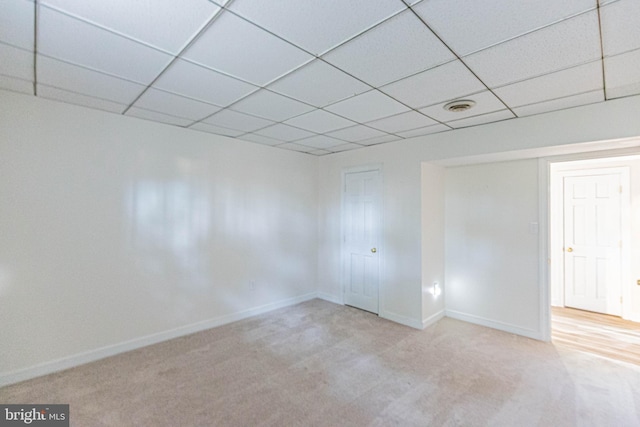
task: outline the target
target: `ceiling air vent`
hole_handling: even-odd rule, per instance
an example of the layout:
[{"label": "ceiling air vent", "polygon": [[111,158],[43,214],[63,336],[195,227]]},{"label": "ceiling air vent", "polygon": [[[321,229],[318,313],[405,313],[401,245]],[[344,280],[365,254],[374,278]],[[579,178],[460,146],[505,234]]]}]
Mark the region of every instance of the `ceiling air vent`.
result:
[{"label": "ceiling air vent", "polygon": [[461,112],[466,111],[472,108],[476,103],[471,100],[457,100],[448,103],[442,107],[446,110],[452,112]]}]

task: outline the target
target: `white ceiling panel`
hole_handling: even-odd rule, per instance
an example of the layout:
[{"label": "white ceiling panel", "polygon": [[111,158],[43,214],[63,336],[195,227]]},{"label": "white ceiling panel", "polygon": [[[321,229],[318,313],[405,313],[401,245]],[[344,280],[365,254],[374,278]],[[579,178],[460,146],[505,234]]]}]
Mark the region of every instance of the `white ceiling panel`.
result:
[{"label": "white ceiling panel", "polygon": [[270,85],[269,89],[289,96],[317,107],[321,107],[364,92],[370,90],[369,86],[328,64],[321,60],[316,60]]},{"label": "white ceiling panel", "polygon": [[155,87],[183,95],[206,102],[225,107],[259,88],[255,86],[211,70],[202,66],[178,59],[170,66],[154,84]]},{"label": "white ceiling panel", "polygon": [[375,145],[379,144],[384,143],[392,142],[401,140],[402,138],[399,137],[394,135],[384,135],[386,136],[382,136],[366,139],[367,140],[358,141],[358,144],[366,146]]},{"label": "white ceiling panel", "polygon": [[331,154],[331,151],[323,150],[317,149],[319,150],[314,150],[307,153],[317,156],[320,156],[328,154]]},{"label": "white ceiling panel", "polygon": [[256,117],[230,110],[225,109],[204,120],[205,123],[246,132],[251,132],[274,124],[274,122],[272,121]]},{"label": "white ceiling panel", "polygon": [[499,111],[486,114],[453,121],[446,123],[450,126],[454,128],[460,128],[473,126],[495,122],[501,121],[514,118],[514,114],[507,110],[503,110]]},{"label": "white ceiling panel", "polygon": [[456,58],[421,21],[409,10],[394,17],[324,56],[324,59],[373,86],[380,86],[449,61]]},{"label": "white ceiling panel", "polygon": [[306,153],[311,153],[309,152],[318,151],[310,147],[306,146],[298,144],[299,143],[287,143],[279,145],[278,144],[278,148],[294,151]]},{"label": "white ceiling panel", "polygon": [[150,88],[135,102],[134,106],[137,107],[191,120],[193,121],[200,120],[220,110],[220,108],[216,106],[155,89]]},{"label": "white ceiling panel", "polygon": [[207,0],[153,1],[98,1],[76,0],[41,0],[42,3],[105,27],[155,47],[177,54],[215,14],[220,8]]},{"label": "white ceiling panel", "polygon": [[278,77],[312,59],[312,56],[238,17],[228,12],[224,12],[214,22],[185,53],[184,57],[223,72],[258,85],[264,85]]},{"label": "white ceiling panel", "polygon": [[640,48],[640,1],[636,0],[621,0],[616,2],[609,4],[601,8],[601,18],[603,46],[605,56],[609,56],[635,49]]},{"label": "white ceiling panel", "polygon": [[611,99],[631,95],[640,94],[640,49],[631,52],[613,57],[605,58],[605,62],[606,94],[608,99]]},{"label": "white ceiling panel", "polygon": [[429,0],[418,3],[413,8],[449,46],[462,56],[510,39],[596,7],[596,0],[547,0],[525,1],[503,0],[468,1],[458,7],[452,7],[451,0]]},{"label": "white ceiling panel", "polygon": [[141,83],[147,84],[157,77],[171,60],[170,56],[120,36],[49,9],[45,7],[40,7],[38,39],[38,51],[43,54],[81,65]]},{"label": "white ceiling panel", "polygon": [[314,1],[282,0],[269,2],[262,0],[237,0],[230,5],[230,9],[274,33],[288,40],[315,55],[321,54],[329,49],[350,38],[376,23],[407,7],[398,0],[334,0]]},{"label": "white ceiling panel", "polygon": [[0,89],[34,95],[34,87],[33,82],[17,78],[0,75]]},{"label": "white ceiling panel", "polygon": [[241,139],[247,141],[259,143],[264,145],[275,146],[281,145],[285,142],[275,139],[261,135],[253,133],[242,135]]},{"label": "white ceiling panel", "polygon": [[314,109],[313,107],[266,90],[260,90],[232,106],[233,110],[254,115],[276,121],[283,121],[289,118],[305,113]]},{"label": "white ceiling panel", "polygon": [[33,2],[22,0],[3,0],[1,4],[0,23],[0,41],[14,46],[33,51],[34,47],[34,15],[35,7]]},{"label": "white ceiling panel", "polygon": [[419,108],[455,98],[467,94],[486,90],[484,84],[467,69],[461,61],[456,60],[380,88],[384,92],[396,99],[414,108]]},{"label": "white ceiling panel", "polygon": [[284,141],[288,142],[300,139],[309,137],[314,135],[313,133],[295,127],[289,126],[285,124],[278,124],[256,131],[257,134]]},{"label": "white ceiling panel", "polygon": [[351,127],[328,133],[327,135],[331,137],[337,138],[345,141],[352,142],[356,142],[364,140],[387,135],[383,132],[363,125],[357,125]]},{"label": "white ceiling panel", "polygon": [[598,19],[597,12],[590,12],[574,18],[469,56],[464,59],[474,72],[490,87],[494,87],[534,77],[601,58]]},{"label": "white ceiling panel", "polygon": [[510,107],[514,107],[536,103],[557,98],[590,91],[601,89],[603,85],[602,65],[600,61],[594,61],[594,62],[571,68],[495,89],[495,93]]},{"label": "white ceiling panel", "polygon": [[604,101],[604,94],[602,90],[596,90],[594,91],[580,94],[524,106],[513,109],[516,114],[521,117],[537,114],[589,104]]},{"label": "white ceiling panel", "polygon": [[304,129],[317,133],[324,133],[343,128],[349,127],[355,125],[354,122],[338,116],[329,112],[321,110],[315,110],[310,112],[293,118],[286,121],[285,123]]},{"label": "white ceiling panel", "polygon": [[140,108],[132,107],[127,111],[126,115],[151,121],[163,123],[178,126],[185,127],[192,123],[192,120],[177,117],[153,111],[147,110]]},{"label": "white ceiling panel", "polygon": [[420,112],[441,122],[447,122],[452,120],[456,120],[500,110],[505,109],[505,105],[495,96],[490,91],[486,91],[477,94],[463,97],[462,98],[475,101],[476,105],[472,108],[466,111],[451,112],[442,108],[448,103],[446,102],[421,109]]},{"label": "white ceiling panel", "polygon": [[344,144],[344,141],[336,139],[323,135],[318,135],[297,141],[296,143],[302,145],[309,147],[320,149],[326,149],[330,150],[332,146],[333,147]]},{"label": "white ceiling panel", "polygon": [[23,80],[33,81],[34,77],[33,57],[33,53],[19,48],[0,43],[0,75],[19,78]]},{"label": "white ceiling panel", "polygon": [[432,125],[437,124],[435,121],[415,111],[410,111],[404,113],[378,120],[366,123],[369,126],[390,133],[397,133],[399,132]]},{"label": "white ceiling panel", "polygon": [[329,148],[330,152],[340,152],[347,151],[355,149],[362,148],[363,146],[358,144],[352,143],[345,143],[347,144],[343,144]]},{"label": "white ceiling panel", "polygon": [[404,138],[410,138],[414,137],[427,135],[451,130],[451,128],[445,125],[441,124],[436,124],[436,125],[415,129],[403,132],[399,132],[398,135]]},{"label": "white ceiling panel", "polygon": [[70,64],[44,56],[38,54],[37,63],[38,82],[65,90],[99,98],[127,105],[134,101],[144,90],[145,86]]},{"label": "white ceiling panel", "polygon": [[81,94],[67,91],[53,87],[45,86],[47,85],[38,84],[37,91],[39,97],[87,107],[115,113],[121,113],[126,109],[127,105],[122,104]]},{"label": "white ceiling panel", "polygon": [[192,129],[208,133],[213,134],[231,137],[236,137],[241,135],[246,132],[226,128],[218,126],[212,125],[203,122],[199,122],[189,126],[189,129]]},{"label": "white ceiling panel", "polygon": [[357,122],[362,123],[404,112],[410,109],[376,90],[373,90],[368,92],[348,99],[332,105],[326,108],[326,109],[344,117],[346,117]]}]

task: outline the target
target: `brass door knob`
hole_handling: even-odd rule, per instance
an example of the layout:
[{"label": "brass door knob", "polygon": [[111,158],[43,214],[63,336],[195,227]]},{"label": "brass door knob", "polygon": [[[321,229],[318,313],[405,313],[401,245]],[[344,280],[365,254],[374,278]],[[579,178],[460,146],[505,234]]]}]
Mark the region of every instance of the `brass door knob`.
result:
[{"label": "brass door knob", "polygon": [[372,253],[376,253],[377,251],[377,249],[376,248],[372,248],[371,251]]},{"label": "brass door knob", "polygon": [[567,252],[573,252],[573,250],[570,246],[568,249],[567,247]]}]

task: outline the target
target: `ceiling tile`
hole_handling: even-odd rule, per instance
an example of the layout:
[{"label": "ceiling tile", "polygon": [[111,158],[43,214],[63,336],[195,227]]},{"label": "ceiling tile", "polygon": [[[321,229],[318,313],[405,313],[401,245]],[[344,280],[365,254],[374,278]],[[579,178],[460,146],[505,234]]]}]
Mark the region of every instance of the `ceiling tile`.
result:
[{"label": "ceiling tile", "polygon": [[162,123],[179,126],[185,127],[192,123],[192,120],[177,117],[157,112],[134,107],[132,107],[127,111],[126,115],[129,116]]},{"label": "ceiling tile", "polygon": [[323,135],[318,135],[297,141],[297,144],[303,145],[309,147],[320,149],[329,149],[332,147],[344,144],[344,141],[336,139]]},{"label": "ceiling tile", "polygon": [[235,130],[213,125],[208,124],[203,122],[199,122],[189,126],[189,129],[192,129],[208,133],[214,134],[231,137],[236,137],[243,134],[245,132],[241,131]]},{"label": "ceiling tile", "polygon": [[263,89],[251,95],[232,106],[234,110],[277,121],[283,121],[287,119],[307,112],[313,110],[313,107],[291,99]]},{"label": "ceiling tile", "polygon": [[324,56],[324,59],[373,86],[380,86],[449,61],[456,58],[423,23],[410,11],[405,11]]},{"label": "ceiling tile", "polygon": [[312,56],[238,17],[228,12],[224,12],[214,22],[183,55],[186,58],[247,81],[259,85],[264,85],[278,77],[312,59]]},{"label": "ceiling tile", "polygon": [[310,147],[302,145],[295,143],[286,143],[284,144],[278,145],[278,148],[286,149],[288,150],[301,152],[305,153],[309,153],[313,151],[317,151]]},{"label": "ceiling tile", "polygon": [[204,120],[205,123],[246,132],[251,132],[274,124],[274,122],[272,121],[256,117],[230,110],[225,109]]},{"label": "ceiling tile", "polygon": [[275,146],[283,144],[283,141],[252,133],[246,134],[239,138],[251,142],[259,143],[264,145]]},{"label": "ceiling tile", "polygon": [[279,140],[288,142],[300,139],[309,137],[314,135],[313,133],[284,124],[278,124],[256,131],[255,133],[272,138]]},{"label": "ceiling tile", "polygon": [[343,128],[352,126],[356,123],[326,111],[320,110],[315,110],[308,113],[298,116],[286,121],[285,123],[304,129],[317,133],[324,133]]},{"label": "ceiling tile", "polygon": [[611,99],[626,96],[640,94],[640,49],[634,51],[613,57],[606,58],[604,63],[605,67],[606,91],[607,99]]},{"label": "ceiling tile", "polygon": [[315,151],[308,152],[308,154],[317,155],[315,156],[320,156],[328,154],[332,154],[331,153],[330,151],[322,150],[313,150]]},{"label": "ceiling tile", "polygon": [[321,107],[358,94],[370,90],[369,86],[328,64],[321,60],[316,60],[270,85],[270,89],[315,106]]},{"label": "ceiling tile", "polygon": [[258,89],[252,85],[206,68],[202,66],[178,59],[170,66],[154,84],[155,87],[203,101],[224,107]]},{"label": "ceiling tile", "polygon": [[345,100],[327,107],[325,109],[360,123],[366,122],[404,112],[410,109],[376,90],[372,90],[363,94]]},{"label": "ceiling tile", "polygon": [[561,98],[524,106],[513,109],[516,114],[521,117],[548,112],[553,111],[604,101],[604,93],[602,89],[598,90],[571,96]]},{"label": "ceiling tile", "polygon": [[544,101],[579,93],[601,89],[603,85],[602,66],[600,61],[596,61],[590,63],[560,71],[495,89],[495,93],[510,107],[515,107]]},{"label": "ceiling tile", "polygon": [[437,133],[447,131],[452,129],[446,125],[440,124],[435,124],[437,125],[429,126],[398,133],[396,134],[404,138],[409,138]]},{"label": "ceiling tile", "polygon": [[457,120],[504,109],[505,105],[495,96],[490,91],[486,91],[473,95],[461,97],[463,98],[475,101],[476,105],[472,108],[466,111],[458,112],[452,112],[444,109],[443,107],[447,104],[446,102],[421,109],[420,111],[426,115],[442,122],[447,122],[453,120]]},{"label": "ceiling tile", "polygon": [[462,56],[526,33],[579,13],[596,7],[596,0],[547,0],[525,1],[502,0],[478,1],[470,1],[463,4],[454,3],[449,0],[430,0],[421,2],[413,8],[449,46]]},{"label": "ceiling tile", "polygon": [[354,149],[363,148],[363,146],[358,144],[352,143],[345,143],[347,144],[343,144],[336,146],[331,147],[327,150],[329,150],[332,152],[340,152],[352,150]]},{"label": "ceiling tile", "polygon": [[598,18],[597,12],[590,12],[552,26],[480,52],[464,59],[473,71],[490,87],[495,87],[537,76],[601,58]]},{"label": "ceiling tile", "polygon": [[0,62],[0,74],[11,77],[15,77],[25,80],[33,81],[34,77],[33,57],[33,53],[14,47],[0,43],[0,58],[3,58]]},{"label": "ceiling tile", "polygon": [[106,100],[88,96],[55,88],[40,84],[38,84],[37,92],[39,97],[55,100],[91,108],[117,113],[122,113],[127,106],[126,105]]},{"label": "ceiling tile", "polygon": [[2,13],[0,13],[0,41],[14,46],[33,51],[34,47],[34,15],[35,7],[33,2],[22,0],[2,0]]},{"label": "ceiling tile", "polygon": [[64,60],[141,83],[147,84],[157,77],[164,68],[169,64],[171,57],[163,53],[107,31],[54,11],[40,6],[38,36],[38,51],[43,54]]},{"label": "ceiling tile", "polygon": [[220,108],[216,106],[155,89],[150,88],[135,102],[134,106],[137,107],[191,120],[193,121],[200,120],[220,110]]},{"label": "ceiling tile", "polygon": [[33,82],[17,78],[6,76],[0,75],[0,89],[8,90],[10,91],[29,94],[34,95],[34,87]]},{"label": "ceiling tile", "polygon": [[244,0],[235,2],[230,5],[231,10],[301,47],[314,55],[318,55],[359,33],[369,27],[407,7],[402,2],[394,0],[326,0],[320,1],[281,0],[274,2],[266,2],[262,0]]},{"label": "ceiling tile", "polygon": [[401,140],[402,138],[392,135],[384,135],[386,136],[382,136],[368,139],[360,141],[358,141],[358,144],[363,145],[369,146],[370,145],[374,145]]},{"label": "ceiling tile", "polygon": [[366,123],[369,126],[386,132],[393,133],[414,129],[421,127],[437,124],[435,121],[415,111],[410,111],[405,113]]},{"label": "ceiling tile", "polygon": [[41,0],[42,4],[48,5],[110,29],[155,47],[177,54],[188,42],[215,14],[220,8],[210,2],[201,0],[161,1],[128,1],[124,2],[73,0]]},{"label": "ceiling tile", "polygon": [[446,124],[454,128],[460,128],[473,126],[495,122],[515,118],[514,114],[507,110],[503,110],[494,112],[477,116],[467,118],[459,120],[451,121]]},{"label": "ceiling tile", "polygon": [[37,68],[38,82],[65,90],[99,98],[127,105],[134,101],[144,90],[144,86],[121,79],[40,55],[37,57]]},{"label": "ceiling tile", "polygon": [[387,135],[383,132],[363,125],[358,125],[332,132],[327,134],[329,136],[350,142],[356,142],[376,137],[385,136]]},{"label": "ceiling tile", "polygon": [[379,90],[414,108],[419,108],[448,100],[454,99],[459,96],[485,90],[484,84],[467,69],[461,61],[457,60],[423,72],[383,87]]},{"label": "ceiling tile", "polygon": [[609,4],[601,8],[601,18],[603,47],[605,56],[609,56],[635,49],[640,48],[640,1],[634,0],[621,0],[616,2]]}]

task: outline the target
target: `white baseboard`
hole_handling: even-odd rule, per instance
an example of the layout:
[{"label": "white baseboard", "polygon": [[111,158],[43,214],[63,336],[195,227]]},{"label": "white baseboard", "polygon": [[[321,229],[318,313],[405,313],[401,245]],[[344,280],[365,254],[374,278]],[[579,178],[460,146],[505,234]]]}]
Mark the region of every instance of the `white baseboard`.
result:
[{"label": "white baseboard", "polygon": [[518,326],[473,315],[452,310],[445,310],[445,315],[452,318],[479,325],[519,335],[538,340],[543,340],[543,334],[539,331],[530,329],[522,328]]},{"label": "white baseboard", "polygon": [[405,316],[390,312],[386,311],[380,311],[378,315],[382,318],[414,328],[422,330],[423,329],[421,321],[417,319],[413,319]]},{"label": "white baseboard", "polygon": [[440,310],[440,311],[432,315],[427,318],[422,320],[422,329],[424,329],[432,325],[444,317],[445,317],[445,310]]},{"label": "white baseboard", "polygon": [[0,387],[16,383],[67,369],[147,346],[216,327],[285,307],[297,304],[318,297],[317,291],[307,294],[267,304],[246,310],[226,315],[165,331],[153,334],[116,344],[84,352],[48,362],[10,372],[0,373]]},{"label": "white baseboard", "polygon": [[317,298],[337,304],[342,305],[344,305],[344,302],[342,296],[339,296],[323,292],[318,292],[317,294]]}]

